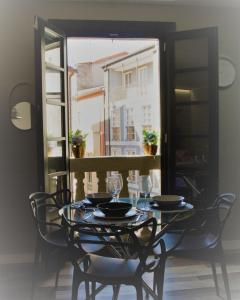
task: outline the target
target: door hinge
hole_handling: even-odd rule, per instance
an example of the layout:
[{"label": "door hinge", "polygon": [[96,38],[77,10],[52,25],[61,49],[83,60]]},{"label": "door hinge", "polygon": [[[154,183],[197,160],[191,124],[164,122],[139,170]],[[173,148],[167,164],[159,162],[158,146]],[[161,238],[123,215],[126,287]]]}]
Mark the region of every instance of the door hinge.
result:
[{"label": "door hinge", "polygon": [[166,52],[167,46],[166,42],[164,42],[163,45],[163,52]]},{"label": "door hinge", "polygon": [[164,142],[166,145],[168,141],[168,137],[166,133],[164,135]]}]

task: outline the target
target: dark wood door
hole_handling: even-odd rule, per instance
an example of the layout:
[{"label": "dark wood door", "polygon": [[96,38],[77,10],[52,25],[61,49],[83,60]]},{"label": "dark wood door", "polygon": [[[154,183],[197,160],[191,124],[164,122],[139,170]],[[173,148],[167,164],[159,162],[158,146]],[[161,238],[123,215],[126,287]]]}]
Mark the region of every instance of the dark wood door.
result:
[{"label": "dark wood door", "polygon": [[218,192],[218,63],[217,28],[208,28],[189,31],[169,33],[167,48],[168,86],[167,113],[168,117],[166,146],[167,164],[167,179],[168,193],[184,194],[189,199],[204,201],[207,205],[213,201]]},{"label": "dark wood door", "polygon": [[49,23],[37,17],[35,18],[35,42],[36,64],[36,90],[37,112],[37,131],[38,163],[39,185],[40,191],[52,192],[69,186],[68,137],[68,113],[67,90],[67,72],[66,49],[66,39],[65,34]]}]

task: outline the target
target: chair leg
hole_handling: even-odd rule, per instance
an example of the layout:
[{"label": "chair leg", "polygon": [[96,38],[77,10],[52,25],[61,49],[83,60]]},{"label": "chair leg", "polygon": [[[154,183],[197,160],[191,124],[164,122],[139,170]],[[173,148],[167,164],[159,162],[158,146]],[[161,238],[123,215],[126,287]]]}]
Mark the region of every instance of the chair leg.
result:
[{"label": "chair leg", "polygon": [[73,275],[72,290],[72,295],[71,300],[77,300],[78,296],[78,289],[81,282],[78,277],[74,269]]},{"label": "chair leg", "polygon": [[211,265],[213,276],[215,286],[216,290],[217,297],[218,296],[220,296],[219,289],[218,281],[217,279],[216,266],[213,256],[211,260]]},{"label": "chair leg", "polygon": [[145,299],[149,299],[150,295],[147,289],[145,289]]},{"label": "chair leg", "polygon": [[221,258],[221,265],[222,273],[225,289],[226,294],[227,298],[227,300],[231,300],[231,293],[230,289],[228,276],[226,264],[225,257],[222,249]]},{"label": "chair leg", "polygon": [[164,280],[165,270],[166,259],[163,256],[160,263],[160,264],[157,271],[156,272],[157,278],[155,278],[157,290],[158,299],[161,300],[163,299]]},{"label": "chair leg", "polygon": [[56,273],[55,284],[55,291],[57,289],[58,285],[59,278],[60,270],[59,268]]},{"label": "chair leg", "polygon": [[137,300],[143,300],[143,296],[142,287],[141,283],[137,283],[135,286],[136,292]]},{"label": "chair leg", "polygon": [[91,300],[95,300],[96,292],[96,282],[92,282],[92,293]]},{"label": "chair leg", "polygon": [[156,270],[153,274],[153,290],[156,294],[157,285],[157,281],[156,278],[157,280],[156,276],[157,278]]},{"label": "chair leg", "polygon": [[112,300],[117,300],[118,298],[120,287],[120,285],[113,285],[113,296]]},{"label": "chair leg", "polygon": [[[85,281],[85,289],[86,299],[90,299],[90,294],[89,281]],[[86,261],[85,259],[83,263],[84,271],[87,271],[88,265],[87,259]]]}]

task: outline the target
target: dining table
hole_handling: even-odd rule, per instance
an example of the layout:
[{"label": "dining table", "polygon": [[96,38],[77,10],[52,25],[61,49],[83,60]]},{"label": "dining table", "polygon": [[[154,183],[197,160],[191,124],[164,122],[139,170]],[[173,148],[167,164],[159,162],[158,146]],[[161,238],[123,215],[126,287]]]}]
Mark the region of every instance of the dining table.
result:
[{"label": "dining table", "polygon": [[157,223],[160,227],[177,220],[182,220],[194,214],[194,206],[186,201],[184,201],[183,205],[173,206],[169,206],[165,205],[161,206],[155,204],[151,199],[147,199],[141,198],[137,200],[129,198],[119,198],[118,201],[121,202],[126,202],[132,204],[132,208],[125,216],[117,217],[107,217],[100,211],[98,207],[94,207],[88,199],[84,199],[65,206],[60,209],[59,213],[65,220],[68,224],[73,225],[77,223],[85,223],[109,225],[122,226],[134,226],[139,224],[145,221],[150,218],[154,217],[157,221]]},{"label": "dining table", "polygon": [[[90,201],[86,199],[69,204],[60,209],[59,213],[67,223],[68,225],[73,226],[78,223],[82,223],[86,224],[105,225],[109,228],[113,225],[115,231],[118,226],[130,227],[137,226],[151,218],[155,218],[157,222],[157,231],[159,232],[167,225],[173,223],[178,224],[174,222],[185,220],[183,219],[188,218],[194,214],[194,206],[185,200],[181,205],[174,206],[158,205],[151,199],[146,199],[142,198],[138,199],[126,198],[119,198],[118,201],[130,203],[132,207],[128,213],[124,216],[118,217],[107,217],[100,211],[98,207],[92,205]],[[151,295],[154,299],[155,293],[143,279],[142,283],[147,295]],[[140,234],[143,241],[148,239],[150,231],[148,227],[143,227]],[[114,257],[122,257],[122,253],[119,250],[112,247],[111,252]],[[106,285],[100,285],[95,291],[95,295],[101,291]]]}]

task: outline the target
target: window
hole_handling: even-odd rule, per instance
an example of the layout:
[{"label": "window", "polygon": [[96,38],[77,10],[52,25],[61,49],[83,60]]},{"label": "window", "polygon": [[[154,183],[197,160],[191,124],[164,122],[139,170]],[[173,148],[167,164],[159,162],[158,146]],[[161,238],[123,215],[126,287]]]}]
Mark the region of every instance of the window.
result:
[{"label": "window", "polygon": [[121,154],[121,148],[119,148],[111,147],[111,156],[120,156]]},{"label": "window", "polygon": [[128,72],[124,73],[124,87],[127,88],[131,86],[132,86],[133,80],[133,74],[131,70],[130,72]]},{"label": "window", "polygon": [[147,93],[146,84],[147,86],[148,76],[148,70],[147,66],[145,66],[138,69],[138,78],[139,94],[142,95],[146,95]]},{"label": "window", "polygon": [[136,155],[136,150],[133,148],[127,148],[129,149],[125,149],[125,154],[129,156]]},{"label": "window", "polygon": [[112,115],[112,141],[119,141],[121,140],[121,136],[120,119],[120,108],[113,108]]},{"label": "window", "polygon": [[150,105],[145,105],[142,107],[143,117],[143,121],[142,125],[143,129],[147,130],[151,130],[152,128],[152,120],[151,105],[149,104]]},{"label": "window", "polygon": [[134,112],[133,108],[127,108],[126,111],[126,139],[127,141],[131,141],[135,140],[135,134],[134,117]]},{"label": "window", "polygon": [[112,141],[120,141],[121,132],[120,131],[120,127],[113,127],[112,130]]},{"label": "window", "polygon": [[127,139],[128,141],[132,141],[135,140],[135,127],[133,126],[128,126],[126,127],[127,133]]}]

